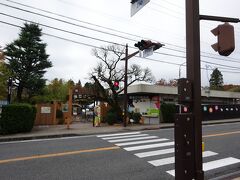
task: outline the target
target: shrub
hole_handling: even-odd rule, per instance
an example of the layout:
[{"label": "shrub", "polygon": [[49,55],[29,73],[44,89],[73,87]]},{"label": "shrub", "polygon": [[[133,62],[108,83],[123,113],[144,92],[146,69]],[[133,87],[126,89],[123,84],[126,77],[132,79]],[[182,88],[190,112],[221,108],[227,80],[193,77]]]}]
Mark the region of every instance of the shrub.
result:
[{"label": "shrub", "polygon": [[116,123],[116,119],[117,117],[116,113],[115,113],[112,111],[108,111],[106,116],[106,120],[109,125],[114,125],[112,124]]},{"label": "shrub", "polygon": [[140,120],[142,116],[140,113],[133,113],[132,116],[133,121],[134,119],[134,123],[139,123]]},{"label": "shrub", "polygon": [[29,132],[32,130],[34,123],[34,122],[36,115],[36,108],[28,104],[12,104],[4,106],[3,105],[0,121],[0,126],[3,133],[10,134],[24,132]]},{"label": "shrub", "polygon": [[161,112],[162,114],[163,122],[168,123],[173,123],[174,121],[174,116],[176,112],[176,108],[174,104],[165,104],[165,103],[161,105]]}]

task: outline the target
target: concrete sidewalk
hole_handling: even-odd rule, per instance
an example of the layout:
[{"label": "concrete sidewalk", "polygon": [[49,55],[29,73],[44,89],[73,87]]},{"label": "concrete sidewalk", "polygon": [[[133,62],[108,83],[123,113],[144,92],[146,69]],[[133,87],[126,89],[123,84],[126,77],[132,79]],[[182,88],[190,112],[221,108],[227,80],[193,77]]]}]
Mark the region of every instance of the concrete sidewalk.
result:
[{"label": "concrete sidewalk", "polygon": [[[35,126],[31,132],[29,133],[22,133],[10,135],[0,135],[0,142],[14,141],[19,140],[27,140],[34,139],[51,138],[64,137],[73,136],[92,135],[96,134],[111,133],[121,132],[134,131],[153,130],[156,129],[173,128],[175,124],[171,123],[151,124],[146,124],[142,125],[136,124],[128,125],[127,127],[123,127],[121,124],[110,126],[106,124],[101,124],[101,126],[99,127],[93,127],[92,123],[90,122],[75,122],[70,125],[70,130],[69,128],[68,130],[66,125],[61,125],[39,126]],[[202,125],[230,123],[239,122],[240,122],[240,119],[227,119],[225,120],[217,120],[203,121]]]}]

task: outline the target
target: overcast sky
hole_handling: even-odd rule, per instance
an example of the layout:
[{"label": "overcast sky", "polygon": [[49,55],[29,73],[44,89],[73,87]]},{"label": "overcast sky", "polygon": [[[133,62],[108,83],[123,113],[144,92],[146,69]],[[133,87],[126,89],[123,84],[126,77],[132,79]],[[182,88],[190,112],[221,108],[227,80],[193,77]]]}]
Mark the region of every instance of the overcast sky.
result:
[{"label": "overcast sky", "polygon": [[[130,17],[130,0],[28,0],[0,0],[1,11],[0,14],[0,46],[4,47],[7,43],[11,43],[14,39],[18,38],[19,28],[13,25],[23,26],[24,20],[33,21],[40,24],[43,33],[58,36],[59,38],[43,35],[42,40],[48,44],[47,51],[54,66],[48,70],[45,76],[49,81],[55,78],[72,79],[76,82],[80,79],[83,84],[88,81],[88,74],[98,61],[91,53],[94,45],[98,47],[106,45],[112,42],[124,45],[127,43],[132,48],[137,41],[144,39],[150,39],[165,44],[165,47],[159,49],[153,55],[146,59],[135,57],[130,60],[130,63],[136,63],[144,67],[149,67],[157,80],[163,78],[167,80],[179,78],[179,70],[181,70],[181,77],[185,77],[185,40],[185,0],[151,0],[145,7],[132,17]],[[200,25],[201,39],[201,46],[202,86],[208,85],[208,79],[213,68],[218,68],[222,72],[225,84],[240,84],[239,74],[240,76],[240,24],[233,24],[235,28],[235,35],[236,47],[234,52],[228,57],[219,56],[211,47],[217,40],[210,31],[218,25],[223,23],[208,21],[201,21]],[[240,18],[240,13],[239,8],[240,4],[240,0],[200,0],[200,14]],[[133,53],[136,49],[130,48],[129,53]],[[69,18],[57,16],[57,14],[69,17]],[[11,23],[12,25],[8,25],[4,23]],[[63,30],[63,31],[56,30],[56,28]],[[51,28],[45,26],[51,26]]]}]

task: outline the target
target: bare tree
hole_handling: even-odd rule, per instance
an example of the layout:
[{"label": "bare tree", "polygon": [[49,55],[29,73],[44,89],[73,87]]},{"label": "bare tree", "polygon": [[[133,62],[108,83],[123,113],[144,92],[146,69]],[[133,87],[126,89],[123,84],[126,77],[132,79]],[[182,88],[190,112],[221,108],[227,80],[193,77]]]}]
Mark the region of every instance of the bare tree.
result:
[{"label": "bare tree", "polygon": [[[100,61],[90,74],[91,77],[94,81],[98,98],[106,102],[118,113],[122,113],[119,103],[118,98],[118,94],[122,92],[123,88],[116,90],[114,87],[114,81],[124,82],[124,63],[121,63],[121,60],[124,56],[125,52],[125,48],[121,46],[115,45],[111,45],[98,49],[94,48],[92,52],[95,57],[100,60]],[[143,69],[138,65],[134,64],[129,67],[127,72],[128,78],[128,86],[136,82],[141,81],[148,82],[152,82],[154,78],[152,75],[151,70],[148,68]]]}]

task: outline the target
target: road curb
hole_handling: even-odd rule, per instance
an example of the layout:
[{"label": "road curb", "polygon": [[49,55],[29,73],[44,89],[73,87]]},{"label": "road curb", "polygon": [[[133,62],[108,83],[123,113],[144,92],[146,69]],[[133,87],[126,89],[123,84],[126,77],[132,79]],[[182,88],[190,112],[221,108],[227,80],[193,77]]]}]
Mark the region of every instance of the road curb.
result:
[{"label": "road curb", "polygon": [[[136,128],[126,127],[125,129],[121,129],[117,131],[98,132],[90,133],[72,133],[60,134],[42,135],[24,136],[18,137],[0,138],[0,142],[4,142],[21,141],[27,140],[44,139],[56,138],[67,137],[83,136],[96,135],[112,133],[120,132],[133,131],[137,131],[154,130],[158,130],[165,129],[174,128],[174,125],[170,125],[162,126],[161,125],[158,127],[148,127]],[[202,125],[209,125],[220,124],[224,124],[235,123],[240,122],[239,120],[233,121],[235,120],[231,121],[225,122],[227,121],[222,122],[220,121],[214,122],[208,121],[210,122],[202,122]]]},{"label": "road curb", "polygon": [[236,171],[236,172],[231,173],[221,176],[210,179],[211,180],[226,180],[228,179],[231,180],[229,179],[234,180],[240,180],[240,171]]}]

